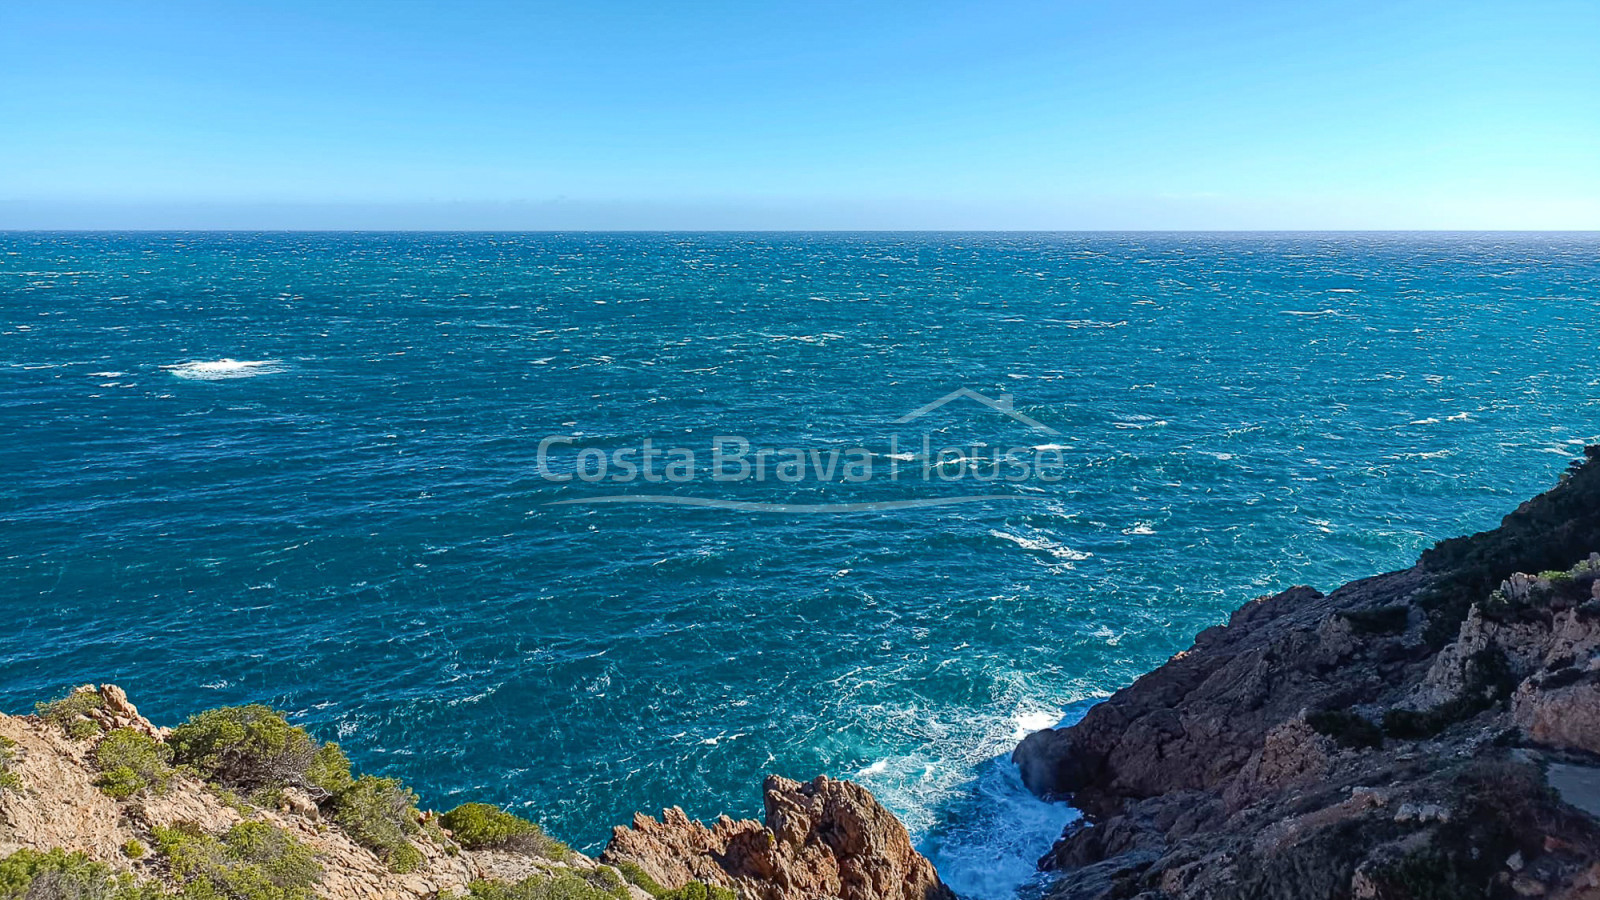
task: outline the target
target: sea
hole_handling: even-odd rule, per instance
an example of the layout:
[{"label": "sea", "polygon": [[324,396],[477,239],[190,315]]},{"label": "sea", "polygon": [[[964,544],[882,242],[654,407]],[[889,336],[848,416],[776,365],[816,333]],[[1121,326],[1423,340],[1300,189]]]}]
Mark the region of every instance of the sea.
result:
[{"label": "sea", "polygon": [[402,778],[434,809],[473,799],[501,804],[591,853],[637,811],[760,818],[764,775],[854,779],[896,812],[951,885],[971,900],[1001,900],[1035,889],[1034,862],[1076,812],[1024,792],[1007,755],[1027,732],[1073,720],[1252,598],[1303,583],[1327,590],[1356,577],[1407,566],[1436,540],[1491,527],[1600,438],[1600,235],[1543,233],[7,233],[0,247],[0,710],[17,714],[82,682],[115,682],[161,724],[219,705],[264,702],[347,750],[361,770]]}]

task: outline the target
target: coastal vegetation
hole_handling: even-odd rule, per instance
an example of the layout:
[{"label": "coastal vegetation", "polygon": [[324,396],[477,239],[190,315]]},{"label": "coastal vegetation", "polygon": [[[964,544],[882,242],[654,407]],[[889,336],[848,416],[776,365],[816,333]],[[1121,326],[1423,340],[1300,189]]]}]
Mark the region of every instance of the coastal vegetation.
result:
[{"label": "coastal vegetation", "polygon": [[570,848],[550,837],[536,824],[489,804],[481,803],[464,803],[443,814],[440,823],[452,833],[459,844],[468,849],[497,849],[529,853],[554,860],[564,860],[573,854]]},{"label": "coastal vegetation", "polygon": [[413,871],[423,863],[422,855],[411,843],[410,838],[421,830],[415,793],[396,779],[362,775],[332,797],[331,803],[335,820],[356,841],[374,852],[387,863],[392,871],[403,874]]},{"label": "coastal vegetation", "polygon": [[312,851],[282,829],[263,822],[240,822],[218,838],[192,825],[154,828],[157,850],[166,861],[183,900],[314,900],[313,886],[322,878],[322,868]]},{"label": "coastal vegetation", "polygon": [[37,714],[45,721],[59,727],[72,740],[85,740],[101,732],[102,726],[90,714],[103,708],[103,700],[97,692],[79,690],[52,701],[39,703],[36,707]]},{"label": "coastal vegetation", "polygon": [[121,727],[107,734],[95,748],[94,759],[102,773],[96,783],[106,794],[116,799],[125,799],[147,790],[159,793],[166,790],[173,773],[170,763],[173,753],[170,747],[141,732]]},{"label": "coastal vegetation", "polygon": [[16,742],[0,736],[0,793],[20,790],[22,786],[20,778],[11,769],[16,753]]},{"label": "coastal vegetation", "polygon": [[114,872],[109,866],[93,860],[85,853],[53,848],[42,851],[24,848],[0,859],[0,900],[120,900],[162,900],[164,893],[158,885],[140,881],[130,874]]},{"label": "coastal vegetation", "polygon": [[199,713],[174,729],[168,741],[177,762],[192,767],[206,779],[229,787],[252,791],[293,786],[304,787],[311,785],[309,775],[321,746],[303,729],[289,724],[283,714],[263,705],[252,705],[219,708]]}]

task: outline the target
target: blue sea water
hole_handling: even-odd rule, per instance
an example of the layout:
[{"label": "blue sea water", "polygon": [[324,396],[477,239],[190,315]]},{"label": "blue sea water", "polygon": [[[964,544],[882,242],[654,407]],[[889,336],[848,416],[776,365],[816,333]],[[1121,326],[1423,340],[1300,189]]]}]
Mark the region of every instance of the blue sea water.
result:
[{"label": "blue sea water", "polygon": [[[1166,658],[1246,599],[1302,582],[1321,587],[1408,564],[1434,540],[1491,526],[1600,436],[1600,235],[1213,234],[170,234],[0,233],[0,612],[0,708],[16,713],[81,681],[117,681],[158,722],[229,702],[268,701],[349,750],[360,768],[404,778],[436,809],[470,798],[504,803],[590,850],[636,810],[759,816],[762,775],[846,777],[865,783],[905,820],[949,881],[972,898],[1010,897],[1071,811],[1027,798],[1003,757],[1025,732],[1071,716]],[[876,477],[865,483],[711,482],[705,450],[719,434],[777,448],[885,447],[891,437],[1048,456],[1049,477],[1018,482]],[[700,449],[693,483],[550,481],[575,471],[578,448],[610,454],[645,441]],[[883,503],[1000,494],[979,503],[827,513],[559,501],[641,493],[780,504]],[[964,396],[907,424],[894,421],[963,387],[1012,407],[1048,432]],[[538,447],[550,435],[570,438],[544,463]]]}]

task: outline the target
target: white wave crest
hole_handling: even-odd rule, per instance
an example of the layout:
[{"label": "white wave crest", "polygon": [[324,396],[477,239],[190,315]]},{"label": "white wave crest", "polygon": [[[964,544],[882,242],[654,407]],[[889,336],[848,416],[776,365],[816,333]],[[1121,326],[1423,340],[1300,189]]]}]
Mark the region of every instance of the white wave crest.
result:
[{"label": "white wave crest", "polygon": [[189,380],[216,381],[251,377],[285,371],[280,360],[266,360],[250,361],[225,358],[212,361],[199,361],[161,366],[173,376]]},{"label": "white wave crest", "polygon": [[1069,562],[1083,561],[1091,558],[1092,554],[1082,551],[1078,551],[1047,538],[1039,537],[1031,538],[994,529],[990,529],[989,534],[994,537],[1011,542],[1026,550],[1044,553],[1058,560]]}]

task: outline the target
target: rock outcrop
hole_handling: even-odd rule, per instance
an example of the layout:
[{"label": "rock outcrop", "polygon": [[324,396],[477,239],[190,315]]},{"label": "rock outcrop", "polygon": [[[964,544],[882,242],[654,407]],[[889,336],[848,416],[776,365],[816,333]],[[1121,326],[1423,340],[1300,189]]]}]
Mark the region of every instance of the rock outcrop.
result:
[{"label": "rock outcrop", "polygon": [[1354,582],[1325,595],[1304,586],[1246,604],[1225,624],[1199,633],[1192,647],[1095,707],[1077,725],[1030,734],[1013,753],[1026,784],[1038,794],[1068,798],[1086,813],[1040,863],[1057,872],[1052,898],[1389,898],[1474,896],[1600,897],[1600,822],[1592,816],[1600,788],[1600,554],[1600,463],[1600,448],[1591,448],[1557,488],[1523,505],[1493,531],[1444,542],[1407,570]]},{"label": "rock outcrop", "polygon": [[765,823],[723,817],[710,827],[690,820],[680,808],[666,809],[660,821],[638,814],[630,828],[617,827],[601,859],[609,863],[637,865],[663,886],[677,888],[695,879],[735,889],[741,897],[763,900],[954,900],[954,894],[942,884],[929,861],[916,852],[903,825],[858,784],[819,777],[806,784],[771,775],[764,785]]},{"label": "rock outcrop", "polygon": [[[600,864],[574,852],[559,860],[501,850],[469,850],[458,846],[437,826],[421,830],[412,841],[421,859],[411,871],[398,873],[338,825],[325,820],[314,803],[288,789],[268,803],[248,802],[179,769],[163,791],[142,791],[123,798],[113,797],[99,786],[103,772],[94,755],[102,734],[75,739],[57,725],[33,716],[0,716],[0,733],[14,787],[0,791],[0,858],[22,849],[78,852],[117,871],[172,888],[170,870],[153,848],[152,834],[160,828],[182,828],[217,835],[244,821],[270,825],[312,850],[322,870],[314,893],[329,900],[414,900],[464,893],[473,881],[490,880],[509,882],[559,873],[591,874]],[[106,729],[129,729],[163,741],[170,733],[140,716],[123,691],[114,685],[80,687],[74,696],[93,697],[95,702],[80,715]],[[618,886],[636,900],[649,900],[649,894],[630,885]],[[143,849],[138,855],[127,852],[134,845]]]},{"label": "rock outcrop", "polygon": [[[954,900],[928,861],[915,851],[905,828],[864,787],[823,777],[805,784],[771,776],[765,784],[766,824],[724,818],[709,829],[670,809],[661,822],[637,815],[633,828],[618,828],[602,862],[573,851],[545,837],[532,825],[479,805],[476,837],[446,827],[456,827],[455,812],[443,816],[410,808],[411,795],[396,785],[391,801],[360,806],[361,816],[399,816],[387,820],[405,847],[373,848],[374,825],[341,803],[339,797],[360,790],[341,752],[331,745],[320,745],[263,706],[233,710],[241,714],[217,740],[233,740],[225,764],[202,757],[174,767],[174,749],[211,746],[143,718],[116,685],[85,685],[36,716],[0,716],[0,860],[20,850],[78,852],[114,873],[123,873],[154,886],[155,895],[176,897],[196,887],[174,854],[159,848],[176,833],[223,841],[241,822],[276,836],[274,847],[299,847],[313,860],[314,875],[307,883],[281,886],[262,895],[266,900],[435,900],[470,893],[464,900],[571,897],[573,900],[715,900],[736,895],[744,900]],[[267,754],[253,763],[276,779],[235,788],[215,773],[239,770],[247,751]],[[316,761],[337,758],[345,770],[330,779]],[[237,883],[259,883],[267,869],[236,875]],[[107,892],[88,884],[73,889],[86,896]],[[248,745],[250,731],[263,736],[260,744]]]}]

